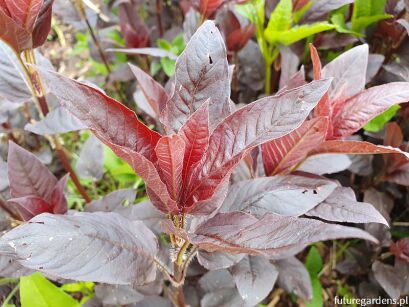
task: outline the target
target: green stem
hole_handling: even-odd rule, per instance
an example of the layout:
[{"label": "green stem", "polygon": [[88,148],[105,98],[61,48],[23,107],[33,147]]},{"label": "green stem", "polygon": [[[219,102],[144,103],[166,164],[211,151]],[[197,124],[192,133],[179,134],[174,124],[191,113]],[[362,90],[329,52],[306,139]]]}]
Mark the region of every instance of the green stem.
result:
[{"label": "green stem", "polygon": [[12,283],[18,283],[19,281],[19,279],[17,278],[1,278],[0,281],[0,286],[1,286]]},{"label": "green stem", "polygon": [[265,93],[266,95],[270,95],[271,93],[271,64],[267,63],[266,62],[265,73]]},{"label": "green stem", "polygon": [[279,54],[279,48],[275,46],[270,46],[266,49],[268,49],[266,56],[264,58],[266,67],[265,68],[265,93],[266,95],[270,95],[272,91],[271,84],[271,69],[272,65],[276,59]]},{"label": "green stem", "polygon": [[0,306],[2,307],[6,307],[9,303],[10,301],[14,296],[18,290],[19,288],[19,283],[17,283],[17,284],[9,294],[6,298],[2,305]]}]

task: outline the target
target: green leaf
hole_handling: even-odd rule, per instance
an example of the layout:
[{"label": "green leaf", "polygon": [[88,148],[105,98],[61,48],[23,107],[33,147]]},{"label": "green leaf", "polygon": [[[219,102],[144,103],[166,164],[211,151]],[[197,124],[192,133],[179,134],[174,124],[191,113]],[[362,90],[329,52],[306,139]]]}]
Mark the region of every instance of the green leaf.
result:
[{"label": "green leaf", "polygon": [[170,50],[172,46],[169,42],[163,39],[158,39],[157,42],[158,47],[161,49],[163,49],[167,51],[171,51]]},{"label": "green leaf", "polygon": [[20,295],[21,303],[22,307],[56,307],[54,306],[63,307],[80,307],[80,304],[62,290],[49,281],[38,272],[30,276],[25,277],[21,277],[20,284]]},{"label": "green leaf", "polygon": [[280,32],[272,31],[268,28],[265,30],[265,34],[266,40],[273,44],[282,44],[287,46],[310,36],[314,34],[329,30],[336,28],[336,26],[325,22],[318,22],[312,24],[297,26],[287,31]]},{"label": "green leaf", "polygon": [[383,129],[386,123],[387,123],[393,118],[400,108],[400,106],[398,105],[393,105],[393,106],[373,119],[364,126],[364,130],[371,132],[377,132]]},{"label": "green leaf", "polygon": [[312,278],[311,281],[313,293],[313,298],[308,302],[306,304],[307,307],[322,307],[323,305],[323,297],[322,293],[323,289],[321,284],[318,278]]},{"label": "green leaf", "polygon": [[265,16],[264,11],[265,4],[265,0],[254,0],[250,2],[245,4],[239,4],[235,6],[235,8],[237,12],[245,17],[253,23],[254,23],[259,26],[264,24],[264,20]]},{"label": "green leaf", "polygon": [[280,1],[272,13],[271,13],[269,22],[268,23],[266,30],[266,32],[282,32],[287,30],[290,29],[292,22],[292,0],[280,0]]},{"label": "green leaf", "polygon": [[319,253],[317,248],[314,246],[312,246],[309,251],[305,264],[308,271],[312,277],[317,276],[318,274],[321,270],[323,266],[322,258],[321,257]]},{"label": "green leaf", "polygon": [[66,292],[74,293],[75,292],[80,292],[86,294],[92,293],[95,285],[93,282],[78,282],[76,283],[70,283],[62,285],[61,288],[62,289]]},{"label": "green leaf", "polygon": [[295,23],[298,23],[300,19],[304,16],[305,12],[310,8],[314,1],[310,1],[300,9],[297,11],[293,12],[293,18]]},{"label": "green leaf", "polygon": [[331,16],[331,20],[332,24],[334,24],[336,28],[335,28],[338,33],[343,33],[352,34],[356,36],[361,37],[362,35],[361,33],[353,31],[349,29],[348,28],[345,22],[345,17],[343,13],[336,13]]},{"label": "green leaf", "polygon": [[175,61],[170,59],[166,57],[160,59],[160,62],[165,73],[168,77],[172,77],[174,75],[175,71],[175,67],[176,63]]},{"label": "green leaf", "polygon": [[185,48],[185,43],[184,38],[182,34],[179,34],[173,39],[172,44],[172,53],[174,49],[176,51],[175,53],[176,55],[180,55],[183,51]]},{"label": "green leaf", "polygon": [[352,30],[357,32],[361,32],[368,27],[382,20],[388,19],[393,17],[393,15],[385,14],[381,15],[376,15],[372,16],[360,17],[352,21]]}]

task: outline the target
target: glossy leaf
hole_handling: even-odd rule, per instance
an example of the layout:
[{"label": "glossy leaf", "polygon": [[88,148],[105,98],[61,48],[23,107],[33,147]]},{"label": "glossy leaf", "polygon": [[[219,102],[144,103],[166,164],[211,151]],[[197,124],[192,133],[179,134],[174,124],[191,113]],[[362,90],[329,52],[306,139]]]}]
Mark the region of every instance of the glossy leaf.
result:
[{"label": "glossy leaf", "polygon": [[235,254],[220,252],[212,252],[200,251],[197,256],[198,262],[204,267],[209,270],[218,270],[226,268],[229,268],[242,260],[245,256],[245,254]]},{"label": "glossy leaf", "polygon": [[2,237],[0,241],[3,245],[12,247],[21,264],[28,268],[34,269],[56,277],[86,281],[90,280],[114,284],[142,284],[155,280],[155,268],[153,259],[158,249],[156,238],[142,222],[132,222],[115,213],[100,213],[78,213],[69,216],[44,214],[35,217],[29,222],[10,231]]},{"label": "glossy leaf", "polygon": [[336,184],[328,180],[321,178],[312,178],[300,176],[289,175],[287,176],[276,176],[264,178],[257,178],[250,180],[238,182],[231,187],[219,212],[242,211],[250,213],[258,217],[262,217],[265,213],[271,213],[288,216],[300,216],[313,208],[328,197],[336,188]]},{"label": "glossy leaf", "polygon": [[182,137],[175,135],[172,135],[163,137],[159,140],[155,149],[156,155],[158,159],[158,163],[163,179],[167,186],[172,199],[176,200],[181,193],[182,185],[182,174],[184,159],[185,147],[185,143]]},{"label": "glossy leaf", "polygon": [[394,82],[386,84],[373,87],[363,91],[347,100],[343,103],[342,108],[334,117],[334,137],[343,137],[348,136],[359,130],[361,128],[368,122],[389,108],[393,105],[409,101],[409,83],[405,82]]},{"label": "glossy leaf", "polygon": [[210,127],[212,129],[224,118],[230,114],[230,85],[228,77],[228,66],[223,38],[213,21],[206,21],[191,38],[184,51],[177,60],[175,78],[175,90],[173,95],[167,104],[166,110],[163,114],[162,121],[167,128],[168,132],[172,131],[177,132],[186,122],[189,117],[211,96],[209,108],[210,112]]},{"label": "glossy leaf", "polygon": [[287,30],[291,27],[292,21],[292,9],[293,9],[291,0],[280,0],[279,2],[270,16],[269,22],[266,28],[266,36],[269,37],[271,32],[282,32]]},{"label": "glossy leaf", "polygon": [[308,157],[306,160],[297,167],[297,171],[300,171],[313,174],[320,175],[337,173],[349,168],[352,163],[351,159],[345,154],[329,154],[319,154]]},{"label": "glossy leaf", "polygon": [[363,202],[358,202],[352,189],[342,187],[338,187],[333,193],[320,204],[308,212],[307,215],[317,217],[324,220],[339,222],[362,223],[381,223],[388,226],[388,223],[385,219],[371,204]]},{"label": "glossy leaf", "polygon": [[263,162],[265,171],[267,175],[287,174],[302,161],[306,158],[309,152],[321,144],[325,139],[328,125],[328,121],[327,117],[317,117],[317,118],[304,122],[299,128],[284,136],[262,145]]},{"label": "glossy leaf", "polygon": [[238,253],[247,253],[255,255],[263,255],[273,257],[277,257],[281,252],[286,253],[292,249],[298,249],[300,245],[307,245],[318,241],[351,237],[366,239],[373,242],[377,242],[376,239],[361,229],[331,224],[327,224],[317,220],[302,218],[276,216],[272,214],[267,214],[260,220],[248,214],[241,212],[230,212],[228,213],[220,213],[199,225],[194,231],[194,233],[189,233],[189,239],[191,243],[196,245],[200,248],[210,251],[224,251]]}]

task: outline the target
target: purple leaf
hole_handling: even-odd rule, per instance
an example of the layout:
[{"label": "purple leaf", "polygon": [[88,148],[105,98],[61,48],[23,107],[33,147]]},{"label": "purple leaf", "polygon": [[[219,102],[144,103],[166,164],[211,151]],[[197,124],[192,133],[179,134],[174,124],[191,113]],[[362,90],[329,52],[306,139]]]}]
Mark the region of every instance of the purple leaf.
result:
[{"label": "purple leaf", "polygon": [[10,183],[10,189],[12,197],[17,198],[28,196],[38,196],[48,202],[50,201],[53,190],[57,183],[57,179],[55,177],[38,159],[38,158],[26,150],[12,142],[9,143],[8,162],[8,175]]},{"label": "purple leaf", "polygon": [[204,267],[209,270],[218,270],[230,267],[239,262],[246,254],[235,254],[220,252],[212,252],[200,251],[197,256],[199,263]]},{"label": "purple leaf", "polygon": [[351,188],[338,187],[333,193],[320,204],[308,212],[307,215],[310,216],[318,217],[325,220],[338,222],[359,223],[380,223],[388,226],[388,223],[382,215],[369,203],[361,202],[356,201],[355,194]]},{"label": "purple leaf", "polygon": [[69,132],[74,131],[82,130],[87,128],[84,124],[75,117],[66,109],[61,107],[57,107],[57,108],[48,113],[45,118],[35,123],[29,123],[23,128],[26,130],[34,133],[40,135],[49,135]]},{"label": "purple leaf", "polygon": [[336,184],[323,178],[310,178],[302,176],[289,175],[285,176],[278,176],[254,179],[240,182],[232,185],[219,212],[242,211],[250,213],[258,217],[262,217],[265,213],[271,213],[288,216],[298,216],[304,214],[313,208],[329,196],[336,189]]},{"label": "purple leaf", "polygon": [[95,297],[99,299],[103,304],[110,305],[124,305],[136,303],[143,300],[144,295],[140,293],[136,290],[129,286],[125,285],[106,285],[100,284],[95,286],[94,290],[95,292]]},{"label": "purple leaf", "polygon": [[300,22],[303,23],[307,23],[315,21],[325,20],[327,16],[330,12],[335,10],[345,5],[353,2],[353,0],[316,0],[312,2],[312,5],[306,10]]},{"label": "purple leaf", "polygon": [[346,169],[351,166],[351,160],[347,155],[341,154],[317,154],[319,155],[314,155],[307,158],[297,169],[297,170],[318,175],[337,173]]},{"label": "purple leaf", "polygon": [[142,222],[133,222],[115,213],[101,213],[78,213],[70,216],[43,214],[35,217],[29,222],[11,230],[2,237],[0,242],[13,248],[20,263],[24,266],[56,277],[77,280],[102,282],[114,284],[142,284],[153,281],[156,275],[154,261],[154,257],[158,250],[156,238]]},{"label": "purple leaf", "polygon": [[289,293],[293,293],[303,299],[310,300],[312,297],[312,287],[310,277],[308,272],[306,268],[303,263],[294,257],[290,257],[286,259],[281,259],[274,262],[275,265],[279,272],[277,281],[278,285]]},{"label": "purple leaf", "polygon": [[238,290],[245,303],[251,306],[257,305],[259,303],[269,294],[273,287],[277,278],[278,272],[275,266],[268,261],[268,259],[262,256],[247,256],[231,268],[229,270],[236,284]]},{"label": "purple leaf", "polygon": [[17,278],[23,276],[31,275],[31,274],[35,272],[31,270],[24,267],[18,263],[14,257],[7,256],[3,255],[0,255],[0,277]]},{"label": "purple leaf", "polygon": [[402,279],[397,277],[399,274],[393,266],[387,265],[379,261],[375,261],[372,266],[373,271],[375,279],[392,299],[397,299],[400,297],[401,293]]},{"label": "purple leaf", "polygon": [[100,199],[93,201],[86,206],[85,209],[88,212],[117,212],[124,208],[123,204],[127,202],[132,203],[134,202],[136,195],[136,191],[133,189],[121,189],[110,193]]},{"label": "purple leaf", "polygon": [[8,200],[8,203],[12,205],[16,208],[20,215],[23,221],[28,221],[33,218],[33,217],[42,213],[53,213],[53,205],[42,198],[38,196],[26,196],[22,197],[14,198]]},{"label": "purple leaf", "polygon": [[162,121],[167,128],[168,132],[177,132],[186,122],[189,117],[211,96],[210,107],[210,128],[212,129],[224,118],[230,114],[230,85],[228,77],[228,64],[226,54],[226,50],[222,36],[213,21],[205,21],[192,37],[185,49],[176,62],[175,83],[175,90],[173,95],[167,104],[163,114]]},{"label": "purple leaf", "polygon": [[55,186],[51,196],[51,202],[53,206],[53,213],[58,214],[64,214],[67,212],[68,208],[66,197],[65,198],[64,191],[65,187],[66,187],[69,176],[69,174],[67,174],[58,181],[56,186]]},{"label": "purple leaf", "polygon": [[7,163],[3,161],[3,160],[0,156],[0,191],[2,191],[6,189],[9,185],[7,166]]},{"label": "purple leaf", "polygon": [[161,113],[165,108],[167,102],[169,98],[163,87],[158,83],[151,77],[146,73],[138,67],[131,64],[129,64],[131,70],[135,76],[142,91],[151,108],[152,108],[156,115],[155,119],[158,119]]},{"label": "purple leaf", "polygon": [[277,216],[272,214],[267,214],[259,220],[253,216],[242,212],[230,212],[228,213],[220,213],[199,225],[192,232],[188,234],[190,242],[207,251],[221,251],[237,253],[247,253],[255,255],[264,255],[270,257],[277,257],[281,252],[285,253],[293,249],[298,249],[300,245],[305,245],[324,240],[330,240],[351,237],[365,239],[377,243],[376,239],[363,230],[356,228],[324,223],[317,220],[302,218]]},{"label": "purple leaf", "polygon": [[328,78],[333,77],[334,79],[329,90],[329,97],[332,104],[335,103],[357,94],[365,88],[366,80],[366,74],[368,62],[368,45],[364,44],[353,48],[343,53],[328,64],[322,69],[322,78]]}]

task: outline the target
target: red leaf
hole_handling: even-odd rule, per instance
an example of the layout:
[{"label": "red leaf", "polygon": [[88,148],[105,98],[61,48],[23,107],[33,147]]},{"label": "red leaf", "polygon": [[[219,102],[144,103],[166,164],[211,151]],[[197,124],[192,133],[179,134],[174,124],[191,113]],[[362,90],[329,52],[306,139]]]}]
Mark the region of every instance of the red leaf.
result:
[{"label": "red leaf", "polygon": [[29,32],[16,24],[11,17],[6,14],[1,8],[0,10],[0,38],[8,44],[13,49],[18,52],[31,48],[31,36]]},{"label": "red leaf", "polygon": [[334,137],[339,138],[351,135],[360,129],[368,122],[381,113],[385,111],[393,105],[409,101],[409,82],[393,82],[391,83],[385,84],[373,87],[363,91],[356,95],[346,100],[335,115],[333,119],[334,133]]},{"label": "red leaf", "polygon": [[181,193],[182,185],[182,177],[183,161],[185,150],[185,143],[182,137],[175,135],[171,135],[162,137],[157,144],[155,150],[158,160],[159,169],[163,179],[167,186],[170,194],[173,200],[177,201]]},{"label": "red leaf", "polygon": [[212,15],[218,8],[218,7],[222,5],[225,0],[199,0],[199,9],[200,13],[206,17],[208,17]]},{"label": "red leaf", "polygon": [[210,118],[210,126],[211,130],[223,119],[230,114],[230,82],[228,76],[228,65],[225,45],[223,39],[213,21],[206,21],[191,38],[184,51],[179,57],[176,63],[175,82],[175,88],[174,93],[168,103],[161,119],[167,129],[168,133],[176,132],[185,124],[187,120],[205,101],[211,97],[209,108]]},{"label": "red leaf", "polygon": [[33,48],[39,47],[39,46],[43,45],[46,40],[51,29],[52,9],[52,5],[55,0],[45,0],[45,1],[40,11],[36,21],[34,27],[32,34],[32,38]]},{"label": "red leaf", "polygon": [[299,128],[284,136],[262,145],[263,162],[264,164],[265,172],[268,176],[278,174],[285,174],[291,172],[291,170],[307,157],[308,153],[322,143],[325,139],[328,123],[328,117],[316,117],[318,118],[304,122]]},{"label": "red leaf", "polygon": [[8,11],[13,20],[21,27],[30,31],[32,30],[37,17],[43,4],[43,0],[4,0],[4,3],[7,7]]},{"label": "red leaf", "polygon": [[[330,121],[331,117],[331,109],[328,92],[321,99],[317,106],[314,110],[314,114],[316,117],[321,116],[328,116]],[[321,62],[317,51],[315,47],[311,44],[309,45],[310,49],[311,57],[313,65],[313,70],[314,80],[319,80],[322,78],[321,67]],[[331,128],[331,125],[328,125],[328,128]]]},{"label": "red leaf", "polygon": [[137,79],[139,85],[145,97],[156,114],[156,118],[159,118],[160,113],[163,111],[169,98],[162,86],[158,83],[150,76],[138,67],[131,64],[129,64],[131,70]]},{"label": "red leaf", "polygon": [[150,45],[150,41],[149,32],[147,28],[141,21],[137,12],[137,8],[131,3],[121,3],[119,6],[119,21],[121,33],[125,40],[127,48],[137,48],[146,47]]},{"label": "red leaf", "polygon": [[182,127],[179,132],[179,134],[183,139],[186,145],[186,148],[184,156],[183,175],[183,181],[185,181],[188,174],[191,169],[197,162],[201,160],[208,146],[209,136],[209,101],[207,101],[194,113]]},{"label": "red leaf", "polygon": [[33,217],[42,213],[53,213],[53,205],[47,202],[42,198],[38,196],[23,196],[25,197],[13,198],[9,200],[8,199],[8,203],[15,205],[23,220],[23,221],[27,221],[33,218]]},{"label": "red leaf", "polygon": [[210,137],[208,150],[189,178],[187,200],[188,204],[209,198],[214,192],[218,185],[223,183],[240,160],[251,149],[268,141],[282,136],[299,127],[328,88],[330,80],[312,81],[304,86],[292,90],[286,91],[279,95],[266,97],[245,106],[226,118],[215,130]]},{"label": "red leaf", "polygon": [[409,238],[403,238],[394,243],[390,246],[390,251],[398,258],[404,261],[409,262]]},{"label": "red leaf", "polygon": [[68,109],[72,114],[83,122],[87,126],[105,143],[111,147],[114,143],[116,148],[120,148],[125,151],[129,151],[137,152],[151,161],[156,162],[156,157],[154,150],[156,144],[160,138],[159,134],[151,130],[139,121],[135,113],[119,102],[107,96],[97,89],[70,79],[54,72],[37,67],[48,90],[58,97],[62,106]]},{"label": "red leaf", "polygon": [[362,141],[352,141],[333,140],[329,141],[326,141],[318,147],[310,152],[309,156],[317,154],[329,153],[350,154],[401,154],[407,156],[409,159],[409,154],[404,152],[397,148],[394,148],[389,146],[375,145],[371,143]]},{"label": "red leaf", "polygon": [[53,190],[57,183],[57,180],[51,172],[42,164],[38,158],[26,150],[12,142],[9,143],[8,160],[8,174],[10,185],[10,191],[13,198],[19,198],[27,196],[36,196],[42,198],[47,202],[51,201]]}]

